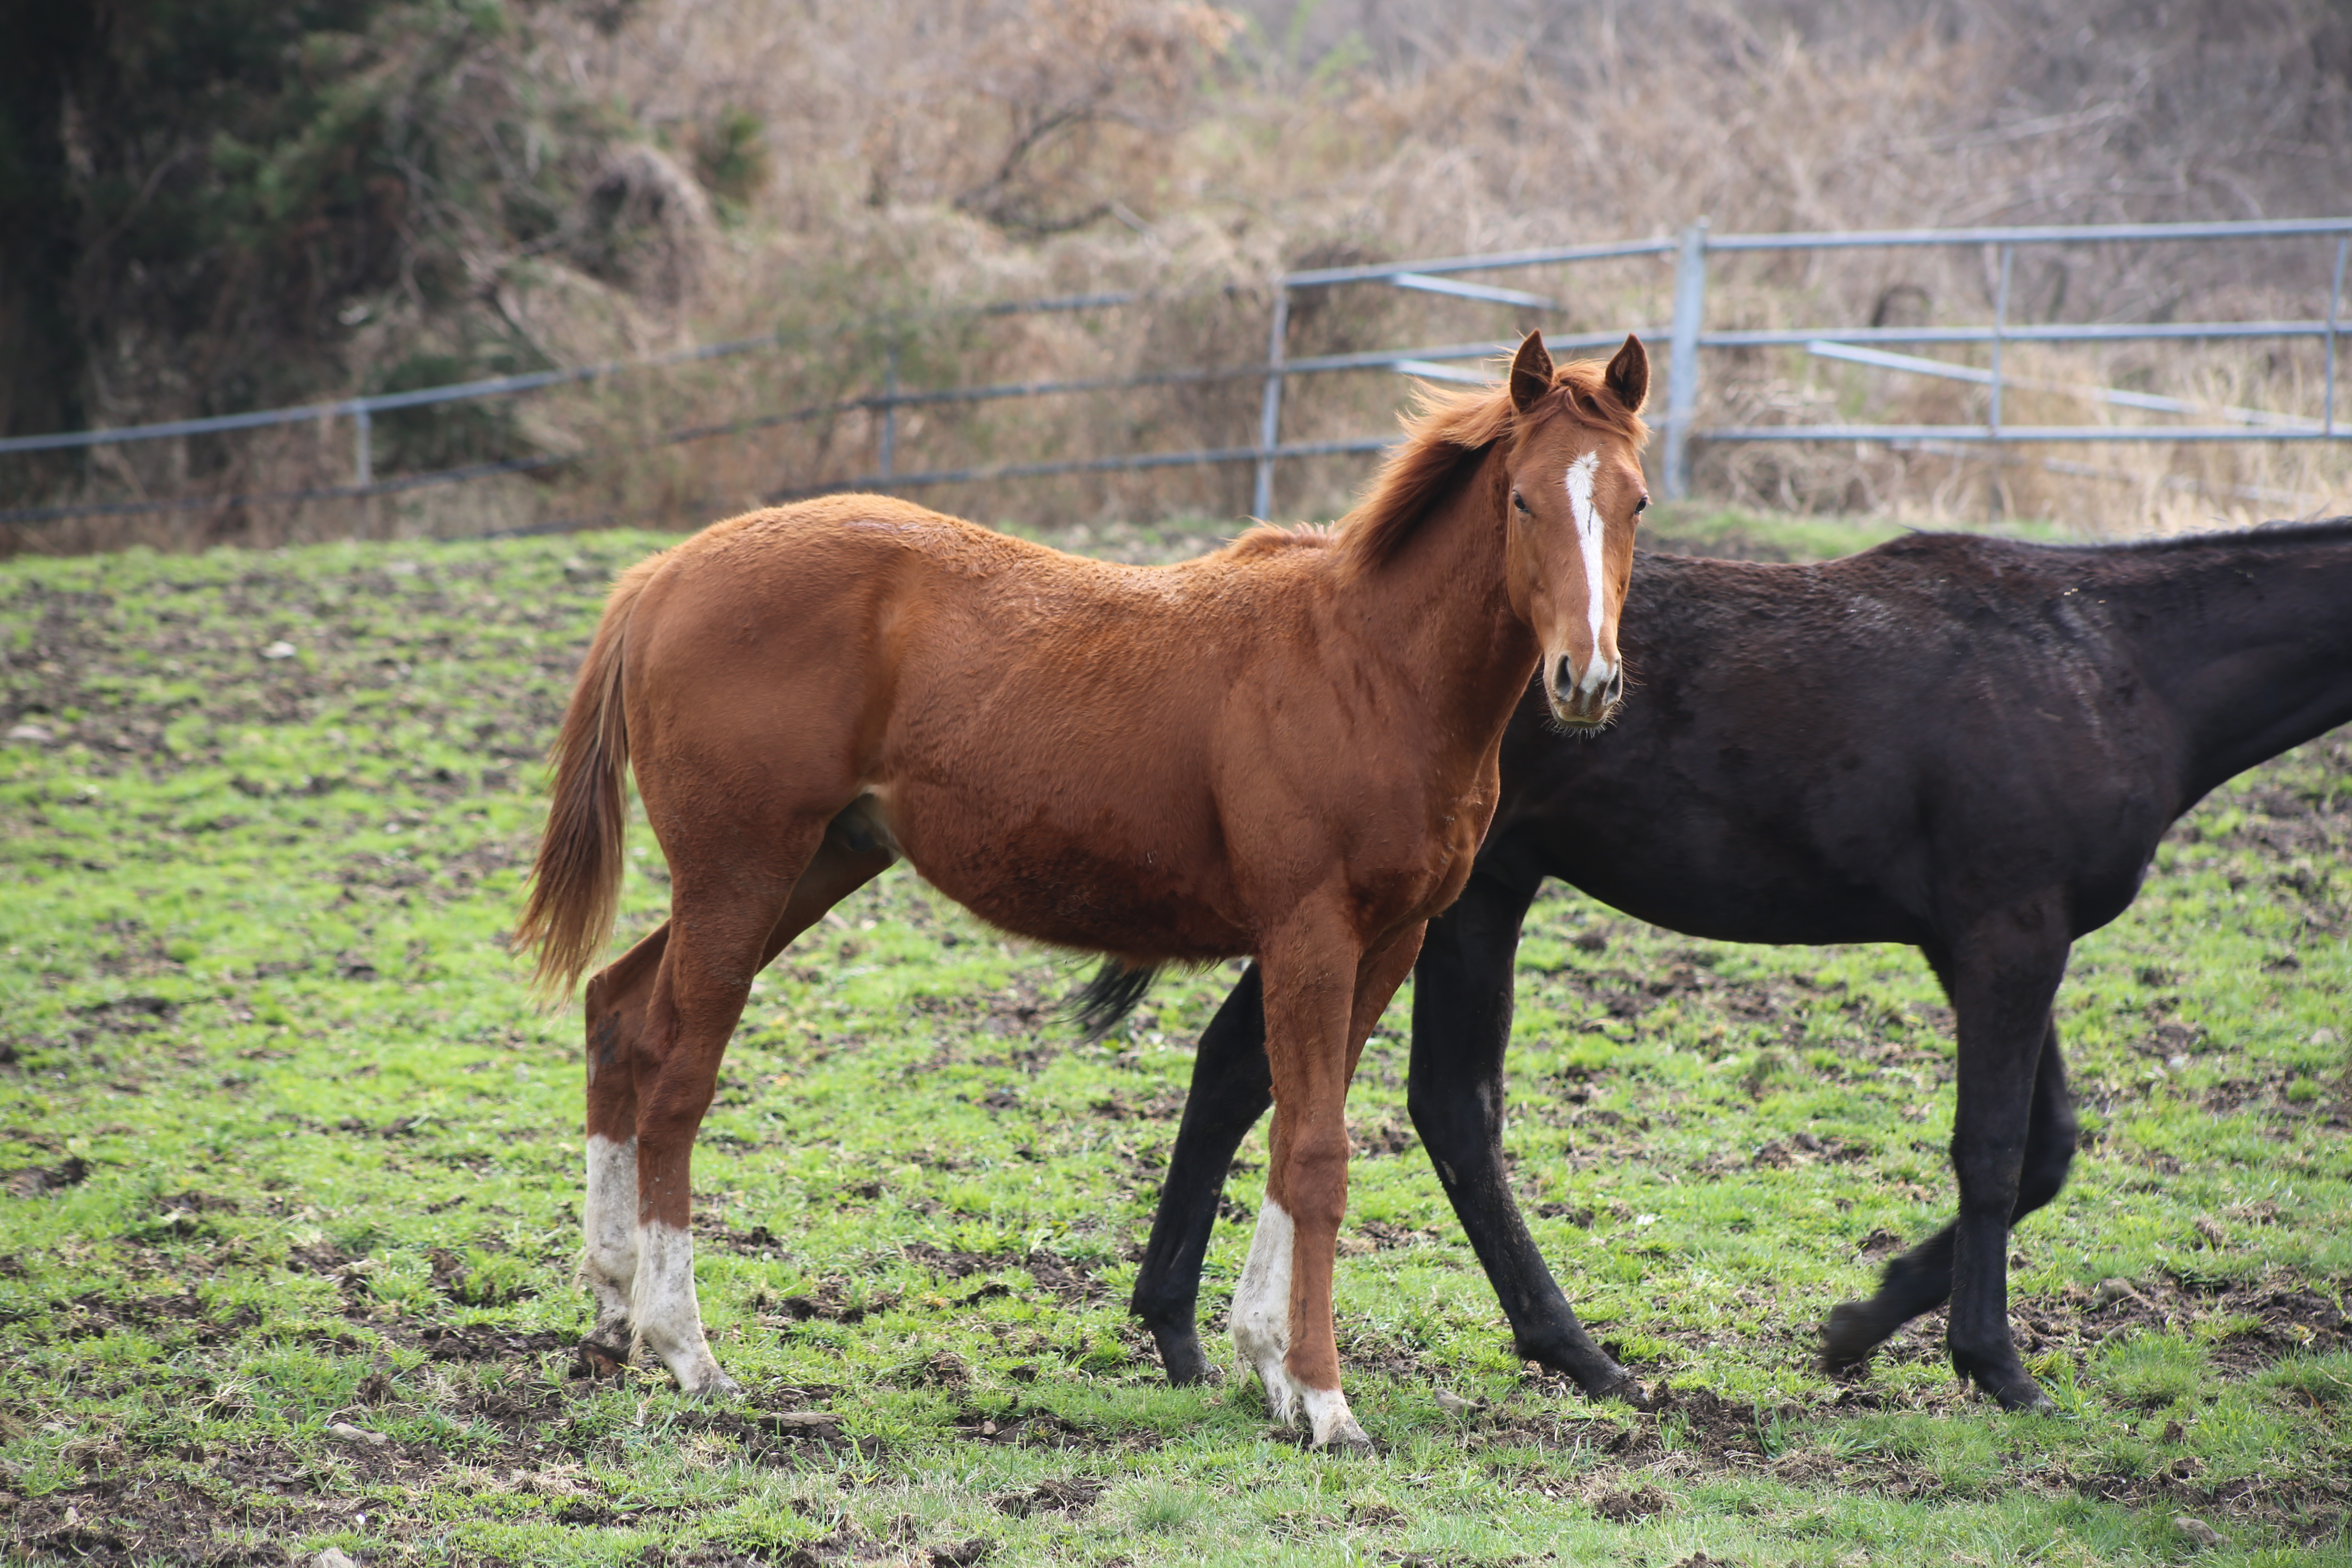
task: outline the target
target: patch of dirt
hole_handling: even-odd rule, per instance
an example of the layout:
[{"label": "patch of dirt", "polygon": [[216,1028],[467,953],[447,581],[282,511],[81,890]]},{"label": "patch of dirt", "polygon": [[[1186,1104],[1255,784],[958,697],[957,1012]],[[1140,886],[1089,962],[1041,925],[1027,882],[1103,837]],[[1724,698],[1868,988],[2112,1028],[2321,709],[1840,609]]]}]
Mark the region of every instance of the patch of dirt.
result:
[{"label": "patch of dirt", "polygon": [[56,1166],[26,1166],[0,1173],[0,1185],[12,1197],[27,1198],[68,1189],[85,1181],[92,1169],[90,1163],[79,1156],[72,1156]]},{"label": "patch of dirt", "polygon": [[1119,1450],[1159,1446],[1156,1433],[1129,1433],[1124,1440],[1092,1432],[1047,1411],[1016,1412],[994,1415],[969,1410],[954,1422],[960,1438],[995,1445]]},{"label": "patch of dirt", "polygon": [[1098,1300],[1110,1294],[1087,1266],[1041,1249],[1024,1254],[1004,1253],[986,1254],[940,1247],[927,1243],[913,1243],[903,1248],[904,1256],[954,1281],[980,1273],[1025,1269],[1042,1289],[1066,1300]]},{"label": "patch of dirt", "polygon": [[1146,1100],[1139,1100],[1116,1089],[1108,1097],[1096,1100],[1090,1108],[1095,1113],[1113,1121],[1140,1120],[1170,1121],[1181,1118],[1187,1102],[1187,1092],[1181,1089],[1166,1089]]},{"label": "patch of dirt", "polygon": [[[310,723],[360,692],[385,692],[396,704],[413,696],[415,670],[400,658],[381,656],[380,616],[440,619],[462,615],[473,631],[467,648],[443,632],[410,638],[411,649],[427,655],[513,652],[544,679],[489,686],[476,695],[478,749],[509,763],[534,761],[536,751],[510,739],[549,733],[556,723],[588,628],[581,604],[562,594],[504,594],[489,605],[471,590],[500,571],[498,563],[439,561],[398,581],[368,568],[315,580],[256,567],[235,581],[189,582],[181,592],[202,596],[200,604],[173,603],[160,591],[147,592],[151,619],[127,637],[110,595],[25,586],[5,607],[33,630],[29,646],[13,651],[0,679],[0,728],[36,720],[60,743],[88,748],[87,772],[102,778],[131,767],[217,765],[225,744],[245,725]],[[398,782],[425,793],[454,797],[472,786],[442,770],[408,766]],[[197,707],[217,723],[209,739],[166,733],[173,721]],[[291,633],[304,658],[267,658],[260,648],[280,626]],[[162,687],[147,678],[158,671],[187,678]],[[55,716],[78,709],[83,715],[69,723]]]},{"label": "patch of dirt", "polygon": [[[785,1245],[764,1224],[755,1225],[746,1231],[732,1228],[715,1216],[698,1212],[694,1215],[692,1228],[698,1247],[714,1245],[734,1252],[753,1255],[772,1255]],[[879,1195],[879,1184],[874,1184],[870,1195]],[[710,1142],[709,1134],[703,1141]]]},{"label": "patch of dirt", "polygon": [[748,1462],[772,1467],[797,1463],[809,1457],[853,1452],[870,1458],[882,1456],[885,1447],[878,1438],[852,1438],[844,1433],[837,1417],[827,1412],[813,1410],[748,1412],[688,1410],[677,1416],[677,1424],[684,1428],[716,1433],[735,1439]]},{"label": "patch of dirt", "polygon": [[1339,1249],[1342,1255],[1360,1256],[1380,1251],[1395,1250],[1436,1243],[1442,1239],[1438,1232],[1431,1229],[1418,1229],[1377,1220],[1364,1220],[1357,1223],[1339,1237]]},{"label": "patch of dirt", "polygon": [[[963,1025],[972,1033],[1005,1038],[1030,1037],[1052,1021],[1055,1005],[1026,982],[1018,982],[1003,990],[985,995],[917,995],[908,1004],[915,1014]],[[826,972],[814,965],[794,971],[793,976],[805,984],[816,984],[827,978]],[[948,1037],[943,1031],[941,1058],[926,1067],[944,1066],[959,1058],[944,1042]],[[1048,1050],[1041,1061],[1059,1053]]]},{"label": "patch of dirt", "polygon": [[817,1320],[855,1325],[872,1313],[881,1311],[896,1305],[901,1298],[897,1292],[887,1291],[869,1294],[855,1301],[849,1297],[847,1282],[835,1279],[822,1279],[814,1294],[787,1296],[775,1303],[776,1308],[795,1322]]},{"label": "patch of dirt", "polygon": [[1349,1123],[1349,1131],[1355,1158],[1378,1158],[1400,1155],[1418,1146],[1418,1136],[1409,1125],[1388,1119],[1376,1123],[1361,1124]]},{"label": "patch of dirt", "polygon": [[556,1331],[541,1331],[526,1333],[509,1332],[484,1327],[463,1328],[446,1325],[427,1325],[413,1335],[394,1333],[393,1337],[408,1340],[436,1362],[492,1363],[572,1349],[575,1336]]},{"label": "patch of dirt", "polygon": [[2055,1298],[2028,1298],[2012,1304],[2011,1318],[2022,1349],[2031,1353],[2054,1349],[2079,1354],[2124,1333],[2186,1329],[2199,1319],[2218,1316],[2253,1319],[2259,1325],[2209,1342],[2209,1354],[2224,1373],[2242,1376],[2256,1373],[2299,1351],[2323,1352],[2352,1346],[2352,1325],[2342,1307],[2348,1284],[2277,1279],[2205,1289],[2175,1276],[2135,1282],[2111,1281],[2092,1290],[2074,1286]]},{"label": "patch of dirt", "polygon": [[1746,1157],[1733,1152],[1718,1152],[1693,1163],[1692,1170],[1699,1174],[1716,1174],[1743,1169],[1794,1169],[1822,1162],[1850,1163],[1869,1158],[1874,1152],[1867,1144],[1845,1140],[1823,1140],[1808,1131],[1799,1131],[1785,1139],[1776,1139],[1760,1145]]},{"label": "patch of dirt", "polygon": [[[150,1331],[164,1330],[190,1335],[198,1345],[214,1346],[262,1321],[259,1313],[250,1306],[239,1306],[222,1319],[214,1318],[193,1285],[179,1294],[121,1298],[89,1291],[69,1300],[51,1300],[45,1308],[62,1339],[94,1338],[123,1326]],[[28,1340],[45,1337],[19,1329]]]},{"label": "patch of dirt", "polygon": [[172,1022],[179,1012],[178,1005],[156,995],[135,995],[76,1008],[75,1015],[88,1020],[99,1031],[119,1034],[142,1033]]},{"label": "patch of dirt", "polygon": [[1670,1504],[1665,1494],[1654,1486],[1646,1484],[1632,1489],[1612,1488],[1601,1492],[1591,1500],[1593,1510],[1601,1518],[1616,1523],[1631,1522],[1666,1511]]},{"label": "patch of dirt", "polygon": [[318,1526],[299,1521],[293,1510],[272,1507],[265,1498],[237,1508],[189,1482],[171,1478],[142,1477],[135,1487],[115,1479],[17,1504],[0,1542],[23,1552],[26,1562],[110,1564],[163,1562],[226,1568],[233,1564],[291,1564],[295,1560],[273,1542],[253,1541],[248,1530],[267,1536],[291,1524],[293,1532]]},{"label": "patch of dirt", "polygon": [[[1841,1415],[1920,1405],[1865,1385],[1848,1385],[1829,1400],[1759,1406],[1726,1401],[1708,1389],[1678,1388],[1652,1380],[1654,1407],[1645,1413],[1587,1400],[1565,1379],[1530,1365],[1518,1392],[1475,1412],[1463,1431],[1465,1447],[1475,1450],[1577,1448],[1610,1460],[1577,1494],[1597,1509],[1636,1507],[1642,1487],[1675,1485],[1696,1474],[1773,1474],[1795,1485],[1919,1498],[1948,1496],[1950,1488],[1941,1474],[1873,1453],[1850,1456],[1834,1448],[1835,1422]],[[2168,1279],[2128,1288],[2023,1300],[2011,1307],[2021,1349],[2086,1358],[2106,1339],[2136,1331],[2185,1327],[2194,1317],[2225,1314],[2258,1319],[2262,1326],[2210,1343],[2210,1352],[2221,1376],[2250,1375],[2300,1350],[2324,1352],[2352,1345],[2342,1292],[2326,1284],[2279,1279],[2201,1294]],[[2305,1540],[2333,1539],[2352,1513],[2352,1479],[2305,1475],[2215,1483],[2201,1477],[2198,1461],[2183,1456],[2147,1475],[2077,1474],[2057,1465],[2025,1479],[2021,1484],[2255,1523]],[[1943,1314],[1919,1318],[1881,1349],[1888,1360],[1942,1363]],[[1976,1397],[1955,1382],[1929,1394],[1925,1409],[1937,1411],[1976,1405]],[[1344,1351],[1349,1365],[1391,1370],[1352,1345]],[[1815,1430],[1790,1449],[1790,1435],[1808,1426]],[[2180,1439],[2177,1423],[2161,1441]]]}]

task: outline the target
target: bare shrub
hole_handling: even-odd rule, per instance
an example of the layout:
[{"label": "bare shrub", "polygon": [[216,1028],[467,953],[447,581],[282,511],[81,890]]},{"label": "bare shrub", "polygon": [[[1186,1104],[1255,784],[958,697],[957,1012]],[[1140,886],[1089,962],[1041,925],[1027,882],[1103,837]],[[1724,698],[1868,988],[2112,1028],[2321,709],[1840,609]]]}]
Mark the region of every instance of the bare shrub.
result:
[{"label": "bare shrub", "polygon": [[[0,549],[449,529],[607,517],[687,526],[747,504],[877,475],[887,422],[845,403],[883,389],[1111,378],[1196,366],[1235,374],[1123,392],[905,408],[888,425],[895,475],[1254,442],[1272,279],[1279,269],[1667,234],[1702,215],[1720,232],[2256,216],[2341,208],[2340,148],[2352,139],[2352,28],[2322,0],[1948,1],[1928,12],[1883,0],[1568,1],[1244,0],[1235,14],[1158,0],[878,0],[856,7],[780,8],[749,0],[555,1],[462,68],[480,73],[485,132],[538,80],[619,116],[547,147],[578,195],[529,237],[451,227],[440,288],[381,289],[336,344],[347,385],[372,386],[422,354],[479,366],[589,363],[698,341],[772,334],[772,351],[546,392],[514,405],[498,452],[575,460],[490,488],[15,530]],[[1708,494],[1764,506],[1969,520],[2024,512],[2119,530],[2347,508],[2347,459],[2311,446],[2034,447],[2001,452],[1761,444],[1699,450],[1696,479]],[[2330,247],[2299,244],[2021,248],[2006,301],[2012,323],[2322,316],[2328,305]],[[1672,260],[1649,258],[1493,279],[1557,299],[1544,312],[1359,286],[1297,292],[1287,342],[1290,356],[1664,325]],[[2321,351],[2305,342],[2005,349],[2006,422],[2135,423],[2156,417],[2080,395],[2107,387],[2187,400],[2201,424],[2244,406],[2319,414]],[[2000,272],[1991,254],[1937,248],[1715,257],[1707,320],[1716,327],[1953,325],[1990,321]],[[85,464],[6,470],[9,494],[63,500],[295,489],[349,479],[348,426],[97,450]],[[1701,423],[1982,421],[1983,388],[1770,349],[1708,356]],[[978,516],[1031,523],[1237,513],[1250,503],[1249,468],[1237,465],[926,488],[921,499]],[[1284,438],[1304,441],[1380,433],[1403,400],[1400,378],[1373,371],[1294,380],[1284,401]],[[190,406],[189,357],[163,340],[122,338],[100,411],[119,420]],[[1286,463],[1277,511],[1336,513],[1369,470],[1363,458]],[[973,314],[989,301],[1115,290],[1139,296],[1121,310],[1011,317]],[[536,144],[491,135],[516,191],[556,188],[529,173]]]}]

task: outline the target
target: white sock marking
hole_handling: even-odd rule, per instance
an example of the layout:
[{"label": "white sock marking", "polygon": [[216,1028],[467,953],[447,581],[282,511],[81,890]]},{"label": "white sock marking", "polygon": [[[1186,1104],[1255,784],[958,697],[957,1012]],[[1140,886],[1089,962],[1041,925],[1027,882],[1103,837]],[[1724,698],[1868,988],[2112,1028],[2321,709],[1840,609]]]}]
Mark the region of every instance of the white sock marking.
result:
[{"label": "white sock marking", "polygon": [[1593,489],[1599,454],[1597,449],[1584,454],[1568,468],[1563,477],[1587,576],[1589,633],[1592,652],[1579,689],[1588,694],[1599,690],[1614,673],[1614,666],[1601,657],[1600,637],[1603,620],[1603,526],[1593,504]]},{"label": "white sock marking", "polygon": [[1300,1391],[1300,1397],[1312,1431],[1312,1445],[1319,1447],[1337,1440],[1353,1446],[1369,1445],[1370,1439],[1353,1416],[1343,1393],[1339,1389],[1321,1390],[1307,1388]]},{"label": "white sock marking", "polygon": [[1269,1407],[1276,1421],[1288,1425],[1297,1413],[1297,1393],[1283,1365],[1289,1347],[1290,1303],[1295,1225],[1282,1206],[1269,1197],[1264,1202],[1231,1312],[1231,1331],[1243,1372],[1255,1371],[1265,1386]]},{"label": "white sock marking", "polygon": [[586,1173],[583,1205],[584,1249],[580,1274],[593,1294],[596,1306],[595,1337],[608,1341],[625,1334],[632,1287],[636,1269],[636,1217],[638,1210],[635,1138],[622,1142],[592,1134],[586,1141]]},{"label": "white sock marking", "polygon": [[681,1391],[690,1394],[708,1393],[732,1394],[739,1387],[718,1365],[705,1340],[693,1281],[691,1233],[679,1227],[654,1221],[638,1226],[637,1259],[630,1316],[637,1338],[655,1352],[676,1376]]}]

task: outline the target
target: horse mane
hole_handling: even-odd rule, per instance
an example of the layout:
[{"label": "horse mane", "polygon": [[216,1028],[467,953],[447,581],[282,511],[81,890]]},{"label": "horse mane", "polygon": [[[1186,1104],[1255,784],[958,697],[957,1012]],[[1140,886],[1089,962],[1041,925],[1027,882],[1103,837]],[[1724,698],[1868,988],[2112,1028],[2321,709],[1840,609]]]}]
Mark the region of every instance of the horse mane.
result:
[{"label": "horse mane", "polygon": [[1333,538],[1328,525],[1302,524],[1292,527],[1261,523],[1245,531],[1228,545],[1224,553],[1231,560],[1246,561],[1279,553],[1297,548],[1319,548],[1328,546]]},{"label": "horse mane", "polygon": [[1375,569],[1398,554],[1436,503],[1495,443],[1509,436],[1529,434],[1559,416],[1627,440],[1637,451],[1647,441],[1647,428],[1636,411],[1628,407],[1606,386],[1604,361],[1569,361],[1556,367],[1552,387],[1522,416],[1515,409],[1509,394],[1507,367],[1498,384],[1457,391],[1417,382],[1415,407],[1401,418],[1405,440],[1388,456],[1359,505],[1337,525],[1337,538],[1358,573]]}]

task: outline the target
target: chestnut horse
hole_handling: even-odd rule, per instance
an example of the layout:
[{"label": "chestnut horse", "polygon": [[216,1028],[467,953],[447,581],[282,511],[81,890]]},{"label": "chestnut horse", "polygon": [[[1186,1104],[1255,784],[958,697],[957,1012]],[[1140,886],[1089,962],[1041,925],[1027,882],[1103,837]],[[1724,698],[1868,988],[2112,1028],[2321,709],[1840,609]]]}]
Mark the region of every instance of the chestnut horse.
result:
[{"label": "chestnut horse", "polygon": [[1255,530],[1216,554],[1159,569],[1085,561],[880,496],[842,496],[739,516],[626,571],[612,593],[556,743],[552,803],[517,943],[535,947],[541,986],[568,991],[604,946],[616,906],[627,768],[672,874],[670,919],[587,985],[586,1279],[597,1307],[586,1349],[618,1359],[646,1343],[689,1394],[733,1392],[705,1342],[691,1277],[689,1151],[754,974],[836,901],[904,856],[926,879],[993,925],[1040,942],[1107,953],[1128,971],[1253,955],[1261,968],[1276,1120],[1266,1197],[1233,1321],[1236,1346],[1283,1421],[1305,1412],[1316,1444],[1367,1445],[1340,1390],[1329,1293],[1349,1161],[1343,1098],[1365,1037],[1418,954],[1425,921],[1458,895],[1496,804],[1500,735],[1534,673],[1557,722],[1589,728],[1607,720],[1622,691],[1616,634],[1641,508],[1646,354],[1632,337],[1610,363],[1555,366],[1531,333],[1501,386],[1426,396],[1362,504],[1329,533]]}]

